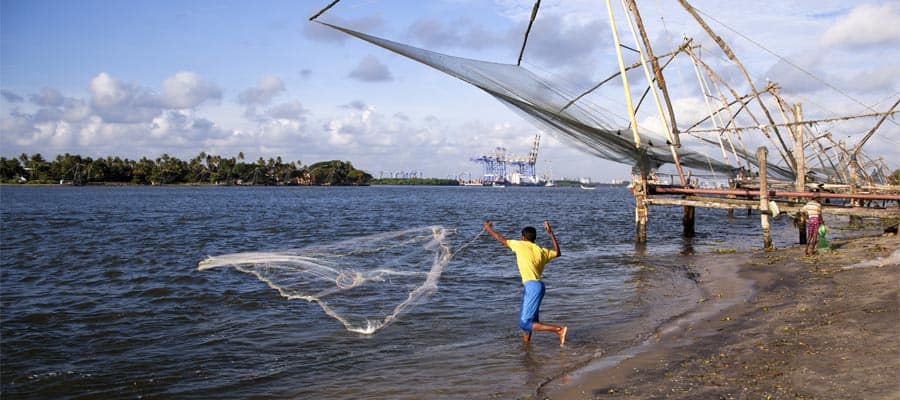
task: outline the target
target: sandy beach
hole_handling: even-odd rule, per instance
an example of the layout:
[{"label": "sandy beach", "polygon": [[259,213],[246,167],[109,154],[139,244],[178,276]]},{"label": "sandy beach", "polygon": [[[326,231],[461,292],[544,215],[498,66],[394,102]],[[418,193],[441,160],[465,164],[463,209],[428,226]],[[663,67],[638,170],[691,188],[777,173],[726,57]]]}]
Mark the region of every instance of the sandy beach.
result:
[{"label": "sandy beach", "polygon": [[666,324],[636,354],[612,354],[574,373],[551,382],[538,392],[538,398],[564,399],[900,399],[900,313],[898,297],[900,286],[900,241],[896,236],[875,236],[832,241],[832,250],[804,258],[802,247],[794,246],[768,252],[760,250],[744,253],[692,257],[693,268],[701,273],[700,284],[704,293],[695,310]]}]

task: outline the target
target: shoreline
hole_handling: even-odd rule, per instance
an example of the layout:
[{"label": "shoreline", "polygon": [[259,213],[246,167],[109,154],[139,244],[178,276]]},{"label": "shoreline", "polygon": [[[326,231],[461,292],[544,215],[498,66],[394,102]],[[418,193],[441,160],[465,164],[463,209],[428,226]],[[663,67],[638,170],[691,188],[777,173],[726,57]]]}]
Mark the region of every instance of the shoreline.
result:
[{"label": "shoreline", "polygon": [[536,391],[540,399],[637,399],[658,398],[691,399],[701,398],[900,399],[900,312],[898,298],[900,283],[900,240],[896,235],[833,240],[832,251],[804,258],[802,247],[796,245],[769,252],[758,250],[733,254],[705,254],[686,257],[700,273],[700,287],[704,294],[697,307],[665,323],[654,332],[654,336],[635,348],[604,356],[560,378],[554,379]]}]

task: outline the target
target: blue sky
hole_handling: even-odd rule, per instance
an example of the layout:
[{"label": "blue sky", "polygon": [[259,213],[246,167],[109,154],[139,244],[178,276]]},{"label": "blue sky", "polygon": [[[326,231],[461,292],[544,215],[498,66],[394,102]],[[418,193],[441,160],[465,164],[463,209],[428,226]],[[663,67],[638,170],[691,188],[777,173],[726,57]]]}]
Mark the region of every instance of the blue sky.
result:
[{"label": "blue sky", "polygon": [[[307,18],[331,1],[89,1],[1,0],[0,5],[0,155],[76,153],[87,156],[157,157],[165,153],[187,159],[202,151],[230,157],[242,151],[249,159],[276,157],[308,163],[332,159],[347,160],[377,176],[398,171],[417,171],[426,176],[445,177],[480,172],[480,166],[468,160],[502,146],[514,153],[526,154],[535,133],[543,133],[538,169],[542,174],[551,167],[554,177],[590,177],[596,180],[627,178],[631,167],[587,156],[575,146],[537,128],[484,93],[429,68],[309,22]],[[884,112],[900,95],[900,4],[895,1],[762,1],[743,3],[696,0],[692,2],[731,45],[758,82],[778,81],[787,100],[803,103],[807,119],[866,112],[864,105]],[[487,0],[408,1],[344,0],[319,18],[398,41],[449,54],[514,64],[534,1]],[[589,86],[617,70],[604,3],[592,0],[543,1],[522,65],[537,72],[562,79],[575,88]],[[641,10],[658,53],[680,42],[683,35],[694,37],[715,60],[715,46],[675,1],[656,1]],[[679,114],[686,122],[703,116],[702,100],[687,91],[693,71],[682,68],[669,74]],[[886,123],[872,143],[891,168],[900,168],[900,131],[895,123]],[[872,119],[822,127],[851,145],[875,123]],[[599,96],[620,116],[621,86],[614,86]],[[653,117],[640,122],[653,129]]]}]

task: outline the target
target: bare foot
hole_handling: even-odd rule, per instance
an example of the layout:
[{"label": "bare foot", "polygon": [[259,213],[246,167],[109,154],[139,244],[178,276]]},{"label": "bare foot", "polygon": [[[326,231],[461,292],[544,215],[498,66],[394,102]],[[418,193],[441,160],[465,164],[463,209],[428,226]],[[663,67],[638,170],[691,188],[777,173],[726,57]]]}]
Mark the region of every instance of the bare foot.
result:
[{"label": "bare foot", "polygon": [[561,330],[558,333],[560,340],[560,345],[562,348],[565,344],[565,341],[567,333],[567,326],[563,326]]}]

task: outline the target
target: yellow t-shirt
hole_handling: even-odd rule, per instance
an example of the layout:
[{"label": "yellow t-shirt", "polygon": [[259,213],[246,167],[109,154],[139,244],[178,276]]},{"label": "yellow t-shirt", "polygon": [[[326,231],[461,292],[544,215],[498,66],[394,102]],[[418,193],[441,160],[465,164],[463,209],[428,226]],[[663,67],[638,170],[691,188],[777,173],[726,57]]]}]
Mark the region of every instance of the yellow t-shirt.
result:
[{"label": "yellow t-shirt", "polygon": [[549,261],[557,256],[556,252],[547,248],[543,248],[532,242],[523,240],[507,240],[507,245],[516,255],[518,268],[523,282],[531,280],[540,280],[544,267]]}]

